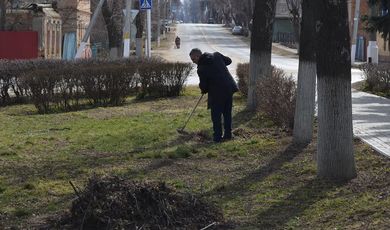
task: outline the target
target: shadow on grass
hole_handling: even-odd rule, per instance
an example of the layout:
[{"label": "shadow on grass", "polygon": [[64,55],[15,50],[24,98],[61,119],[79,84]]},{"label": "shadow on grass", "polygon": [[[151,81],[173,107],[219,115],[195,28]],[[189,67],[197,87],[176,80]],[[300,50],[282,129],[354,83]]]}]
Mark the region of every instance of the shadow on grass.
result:
[{"label": "shadow on grass", "polygon": [[306,184],[292,191],[288,197],[276,203],[257,215],[256,218],[256,227],[259,229],[283,229],[288,226],[284,226],[289,222],[299,218],[304,212],[308,208],[320,200],[325,198],[327,193],[337,187],[344,185],[346,183],[340,182],[333,182],[316,178],[307,182]]},{"label": "shadow on grass", "polygon": [[[8,115],[15,116],[30,116],[41,115],[62,114],[72,112],[79,112],[91,110],[101,107],[106,108],[111,108],[124,106],[126,104],[117,104],[119,105],[111,104],[106,104],[102,103],[94,104],[90,102],[85,102],[87,103],[76,104],[78,105],[72,105],[68,107],[65,108],[61,107],[52,107],[41,112],[34,106],[34,110],[23,111],[19,111],[16,113],[11,113]],[[24,105],[33,105],[32,103],[28,104],[27,103]]]},{"label": "shadow on grass", "polygon": [[246,176],[230,184],[217,187],[210,191],[203,194],[205,196],[223,195],[228,196],[235,196],[246,193],[244,191],[249,191],[249,187],[254,183],[260,182],[273,173],[280,169],[284,164],[293,160],[297,156],[301,153],[306,146],[304,145],[298,145],[290,144],[285,150],[281,152],[270,160],[267,164],[252,172]]}]

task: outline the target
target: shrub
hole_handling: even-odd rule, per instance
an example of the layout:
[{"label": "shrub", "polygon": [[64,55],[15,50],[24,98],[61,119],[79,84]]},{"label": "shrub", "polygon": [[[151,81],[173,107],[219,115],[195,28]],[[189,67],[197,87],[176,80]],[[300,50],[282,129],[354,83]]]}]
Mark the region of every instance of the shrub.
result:
[{"label": "shrub", "polygon": [[373,64],[365,64],[360,67],[363,72],[365,77],[365,81],[364,88],[363,90],[373,92],[380,95],[388,97],[390,97],[390,65],[388,64],[381,64],[377,65]]},{"label": "shrub", "polygon": [[79,77],[78,77],[82,91],[85,92],[85,96],[89,99],[91,104],[96,105],[118,105],[122,104],[125,100],[125,98],[131,94],[132,90],[135,86],[135,82],[134,75],[136,71],[135,66],[124,66],[117,64],[111,64],[113,65],[101,66],[93,66],[87,67],[82,71],[79,72]]},{"label": "shrub", "polygon": [[[257,92],[258,101],[257,102],[259,111],[264,113],[277,125],[286,128],[292,129],[294,122],[295,105],[296,97],[296,83],[291,77],[287,77],[282,70],[272,66],[271,76],[259,80],[257,84],[260,91]],[[249,63],[242,63],[237,66],[238,85],[242,94],[247,98],[249,75]]]},{"label": "shrub", "polygon": [[183,89],[185,83],[192,69],[192,64],[190,63],[181,63],[177,62],[175,63],[170,63],[166,64],[163,72],[163,76],[165,76],[164,89],[165,87],[165,95],[169,96],[170,97],[175,96],[179,96]]},{"label": "shrub", "polygon": [[0,60],[0,106],[4,106],[25,101],[27,95],[27,91],[21,84],[19,76],[23,73],[30,71],[31,67],[31,63],[27,62]]},{"label": "shrub", "polygon": [[191,71],[192,67],[191,63],[166,63],[155,59],[148,62],[144,62],[141,67],[138,68],[139,80],[140,89],[137,96],[138,98],[151,97],[168,97],[179,96],[183,89],[184,84],[188,77]]},{"label": "shrub", "polygon": [[260,89],[257,93],[258,102],[257,100],[258,107],[260,111],[265,113],[276,125],[286,128],[292,129],[294,122],[295,105],[296,97],[296,84],[292,77],[287,77],[283,71],[283,70],[272,67],[272,72],[271,76],[264,78],[260,79],[257,84],[259,84],[258,87]]},{"label": "shrub", "polygon": [[238,86],[240,90],[240,91],[244,97],[247,97],[248,91],[249,72],[249,63],[239,63],[237,66],[236,73],[238,77]]},{"label": "shrub", "polygon": [[11,82],[12,80],[12,76],[9,72],[7,67],[10,64],[5,61],[1,61],[0,64],[0,105],[8,105],[10,102],[11,98],[9,94],[9,90],[12,84]]},{"label": "shrub", "polygon": [[[182,90],[185,82],[192,68],[191,64],[187,63],[168,63],[158,59],[132,59],[106,60],[95,60],[97,59],[71,61],[55,60],[9,61],[0,61],[0,105],[7,105],[12,103],[12,99],[24,98],[27,97],[32,101],[40,113],[44,113],[54,110],[69,110],[77,108],[84,103],[88,102],[92,105],[121,105],[125,100],[125,98],[133,94],[138,94],[139,99],[146,96],[159,97],[163,97],[178,96]],[[10,91],[14,95],[9,95]]]}]

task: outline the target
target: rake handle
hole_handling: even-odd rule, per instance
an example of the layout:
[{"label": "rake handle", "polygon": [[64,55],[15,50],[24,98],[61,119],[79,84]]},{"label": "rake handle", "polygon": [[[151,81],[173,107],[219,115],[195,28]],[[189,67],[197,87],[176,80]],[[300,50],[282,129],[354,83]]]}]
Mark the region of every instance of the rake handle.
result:
[{"label": "rake handle", "polygon": [[180,131],[183,131],[186,126],[188,123],[194,112],[202,99],[204,95],[205,94],[201,94],[201,95],[196,104],[194,108],[193,108],[186,121],[182,128],[181,127]]}]

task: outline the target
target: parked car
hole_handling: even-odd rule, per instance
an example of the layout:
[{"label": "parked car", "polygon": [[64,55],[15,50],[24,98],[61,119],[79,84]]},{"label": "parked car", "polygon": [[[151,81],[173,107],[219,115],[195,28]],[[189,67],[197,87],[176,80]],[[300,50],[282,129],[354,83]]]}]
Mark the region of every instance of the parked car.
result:
[{"label": "parked car", "polygon": [[232,30],[232,34],[235,35],[243,35],[243,30],[242,26],[234,26]]}]

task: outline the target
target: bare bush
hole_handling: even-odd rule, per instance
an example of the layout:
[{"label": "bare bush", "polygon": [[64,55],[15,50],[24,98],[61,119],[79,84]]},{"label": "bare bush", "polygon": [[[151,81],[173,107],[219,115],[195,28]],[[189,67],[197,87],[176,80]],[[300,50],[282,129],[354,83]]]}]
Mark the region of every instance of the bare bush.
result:
[{"label": "bare bush", "polygon": [[249,63],[239,63],[237,66],[236,73],[238,77],[238,86],[241,93],[244,97],[247,97],[248,91],[249,70]]},{"label": "bare bush", "polygon": [[183,89],[184,84],[188,77],[191,71],[192,67],[191,63],[164,63],[162,66],[161,62],[151,61],[153,62],[144,63],[142,67],[138,68],[140,88],[137,98],[152,97],[168,97],[179,96]]},{"label": "bare bush", "polygon": [[28,97],[34,104],[40,113],[45,113],[55,110],[70,110],[79,108],[81,104],[100,105],[118,105],[123,104],[127,96],[137,95],[141,98],[148,96],[157,97],[163,97],[178,96],[181,92],[192,67],[190,63],[168,63],[158,59],[132,59],[108,60],[98,60],[94,59],[88,60],[65,61],[60,60],[0,61],[0,92],[1,98],[0,105],[6,105],[11,104],[13,98],[24,97]]},{"label": "bare bush", "polygon": [[381,64],[377,65],[373,64],[365,64],[360,67],[363,72],[365,77],[365,81],[364,88],[363,90],[368,91],[384,96],[389,97],[390,95],[390,65],[388,64]]},{"label": "bare bush", "polygon": [[273,66],[271,76],[265,77],[258,80],[259,87],[257,88],[262,89],[257,92],[258,96],[258,100],[259,110],[264,113],[277,125],[285,128],[292,129],[294,122],[295,105],[296,97],[296,83],[291,77],[287,77],[283,70],[278,69]]},{"label": "bare bush", "polygon": [[20,75],[31,70],[31,63],[29,62],[12,61],[4,60],[0,60],[0,106],[4,106],[9,105],[16,103],[20,103],[26,101],[26,97],[28,93],[26,89],[23,86],[20,81]]}]

